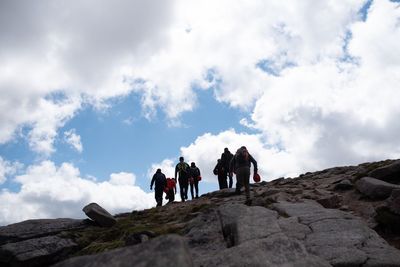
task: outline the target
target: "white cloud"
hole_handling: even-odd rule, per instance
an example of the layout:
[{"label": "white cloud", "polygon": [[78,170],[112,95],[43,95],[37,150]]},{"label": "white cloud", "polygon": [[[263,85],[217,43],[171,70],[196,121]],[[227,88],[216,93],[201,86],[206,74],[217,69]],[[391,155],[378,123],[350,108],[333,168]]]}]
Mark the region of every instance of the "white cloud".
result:
[{"label": "white cloud", "polygon": [[64,133],[64,137],[66,142],[71,145],[74,149],[80,153],[83,151],[83,147],[81,142],[81,138],[80,136],[76,134],[76,130],[74,129],[70,129],[72,130],[66,131]]},{"label": "white cloud", "polygon": [[[397,135],[400,126],[397,119],[399,115],[400,55],[397,51],[400,35],[398,4],[387,0],[375,0],[370,7],[366,21],[361,21],[360,9],[366,0],[328,1],[234,1],[175,1],[161,4],[157,1],[136,1],[98,2],[86,0],[81,2],[43,1],[32,5],[12,0],[0,8],[0,60],[0,142],[4,143],[12,139],[16,130],[25,125],[32,128],[29,134],[30,146],[33,150],[47,155],[54,151],[53,143],[59,129],[80,110],[83,102],[100,107],[113,97],[124,96],[132,92],[141,94],[145,117],[151,118],[161,108],[170,119],[196,107],[197,97],[193,85],[199,90],[213,88],[218,100],[252,113],[252,121],[242,120],[243,124],[259,130],[260,135],[231,134],[237,138],[253,138],[268,156],[267,167],[270,162],[294,172],[387,157],[398,157],[400,153]],[[225,134],[203,135],[192,146],[181,150],[207,168],[212,165],[205,155],[218,152],[203,141],[209,139],[218,144]],[[56,92],[63,92],[62,101],[49,97]],[[186,151],[190,148],[204,156],[196,156]],[[281,173],[275,170],[270,176]]]},{"label": "white cloud", "polygon": [[174,160],[170,159],[165,159],[160,163],[156,163],[152,164],[147,173],[147,178],[148,176],[151,180],[152,177],[155,173],[157,169],[161,169],[162,173],[164,173],[165,174],[167,178],[174,178],[175,166]]},{"label": "white cloud", "polygon": [[[50,161],[44,161],[37,165],[33,165],[28,167],[25,174],[14,177],[16,182],[22,186],[18,192],[10,192],[4,189],[0,192],[0,225],[16,222],[28,219],[41,218],[53,218],[62,217],[83,218],[85,216],[81,210],[85,205],[91,202],[95,202],[107,209],[112,214],[129,211],[148,208],[155,205],[154,197],[152,193],[146,193],[139,187],[134,184],[135,180],[135,174],[122,172],[111,174],[109,181],[97,182],[90,179],[86,179],[81,177],[78,169],[69,163],[64,163],[59,166]],[[17,212],[15,207],[18,207]]]},{"label": "white cloud", "polygon": [[21,163],[17,162],[10,162],[6,160],[4,160],[0,155],[0,185],[4,183],[7,179],[7,176],[13,175],[14,174],[24,166]]},{"label": "white cloud", "polygon": [[121,172],[119,173],[112,173],[110,176],[110,183],[114,185],[134,185],[136,181],[136,176],[132,173]]},{"label": "white cloud", "polygon": [[[54,143],[58,129],[74,116],[81,106],[82,102],[92,104],[98,107],[103,107],[107,100],[114,97],[127,95],[132,89],[125,81],[125,77],[130,68],[130,64],[142,64],[148,54],[160,46],[164,28],[169,25],[169,4],[156,1],[126,1],[120,0],[111,2],[105,1],[101,2],[86,0],[76,3],[65,1],[52,1],[44,0],[37,3],[26,3],[18,0],[3,2],[0,11],[0,59],[2,63],[0,69],[0,143],[5,143],[15,138],[15,132],[21,127],[31,128],[28,136],[31,149],[46,156],[54,152]],[[52,99],[53,94],[60,94],[65,101],[60,101]]]},{"label": "white cloud", "polygon": [[185,157],[186,162],[195,162],[201,171],[203,181],[216,183],[217,179],[213,173],[213,170],[217,162],[226,147],[234,154],[239,147],[245,145],[258,163],[259,172],[263,180],[270,180],[284,176],[290,176],[299,173],[302,169],[300,163],[289,153],[265,146],[263,138],[261,134],[257,134],[237,133],[233,130],[228,130],[215,135],[208,133],[198,137],[193,143],[186,147],[181,148],[182,155]]}]

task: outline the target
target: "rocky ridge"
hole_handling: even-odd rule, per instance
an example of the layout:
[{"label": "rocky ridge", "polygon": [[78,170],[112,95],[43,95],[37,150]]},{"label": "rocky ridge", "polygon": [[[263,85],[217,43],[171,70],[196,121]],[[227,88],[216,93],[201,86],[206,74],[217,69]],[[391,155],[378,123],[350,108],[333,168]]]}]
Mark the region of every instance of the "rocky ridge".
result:
[{"label": "rocky ridge", "polygon": [[[244,195],[235,195],[233,189],[225,189],[205,194],[201,198],[183,203],[174,203],[157,208],[112,216],[93,203],[84,208],[91,220],[55,219],[32,220],[0,227],[0,262],[1,266],[113,266],[304,266],[400,266],[400,160],[387,160],[379,162],[367,163],[356,166],[335,167],[321,171],[303,174],[295,178],[281,178],[251,185],[253,200],[250,206],[244,205]],[[107,221],[99,221],[94,209],[107,216]]]}]

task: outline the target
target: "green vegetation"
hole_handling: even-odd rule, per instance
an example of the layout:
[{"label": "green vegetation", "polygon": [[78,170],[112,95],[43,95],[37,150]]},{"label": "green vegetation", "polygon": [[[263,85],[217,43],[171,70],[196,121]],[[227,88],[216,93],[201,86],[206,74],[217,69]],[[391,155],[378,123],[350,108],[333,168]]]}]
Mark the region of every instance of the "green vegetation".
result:
[{"label": "green vegetation", "polygon": [[181,234],[188,221],[197,216],[200,211],[205,211],[213,206],[209,203],[192,203],[189,205],[174,204],[156,208],[140,211],[135,211],[122,217],[118,218],[117,223],[112,227],[106,228],[95,226],[91,226],[81,230],[77,230],[63,233],[64,236],[71,238],[79,244],[80,250],[73,256],[93,254],[124,246],[126,238],[132,234],[138,233],[144,231],[150,231],[156,236],[173,233],[177,234]]}]

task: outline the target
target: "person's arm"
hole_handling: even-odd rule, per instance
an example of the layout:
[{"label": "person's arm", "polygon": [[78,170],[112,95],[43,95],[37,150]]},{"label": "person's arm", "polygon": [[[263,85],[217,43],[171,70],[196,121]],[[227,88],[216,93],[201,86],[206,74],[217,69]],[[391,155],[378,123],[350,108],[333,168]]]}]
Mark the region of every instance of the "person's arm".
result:
[{"label": "person's arm", "polygon": [[163,190],[167,185],[167,180],[165,174],[163,174]]},{"label": "person's arm", "polygon": [[177,179],[178,167],[178,163],[175,168],[175,175],[174,178],[176,182]]},{"label": "person's arm", "polygon": [[257,173],[258,172],[258,168],[256,160],[249,154],[249,158],[252,163],[253,163],[254,169],[254,173]]},{"label": "person's arm", "polygon": [[197,166],[198,176],[201,176],[201,173],[199,168]]},{"label": "person's arm", "polygon": [[231,160],[229,166],[229,170],[231,176],[234,170],[235,164],[235,156],[233,156]]},{"label": "person's arm", "polygon": [[155,181],[155,178],[156,174],[154,174],[151,181],[150,190],[152,190],[153,185]]}]

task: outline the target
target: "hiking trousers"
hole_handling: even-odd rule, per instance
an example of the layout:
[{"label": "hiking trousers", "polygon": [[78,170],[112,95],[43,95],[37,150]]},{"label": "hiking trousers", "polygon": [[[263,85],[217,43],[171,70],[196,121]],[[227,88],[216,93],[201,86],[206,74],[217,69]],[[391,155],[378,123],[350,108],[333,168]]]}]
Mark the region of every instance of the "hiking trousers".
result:
[{"label": "hiking trousers", "polygon": [[245,191],[246,197],[248,200],[250,197],[250,189],[249,185],[250,173],[250,167],[241,167],[236,170],[237,185],[236,190],[237,193],[240,193],[240,190],[243,185],[245,187]]},{"label": "hiking trousers", "polygon": [[169,200],[168,203],[170,203],[174,201],[175,199],[175,194],[174,189],[169,189],[167,193],[167,199]]},{"label": "hiking trousers", "polygon": [[219,189],[223,189],[228,187],[227,182],[227,177],[222,174],[221,176],[220,174],[218,175]]},{"label": "hiking trousers", "polygon": [[198,188],[199,180],[198,182],[197,178],[192,178],[194,179],[193,183],[190,183],[190,191],[192,199],[194,199],[194,193],[193,186],[195,189],[196,196],[195,194],[195,196],[198,197]]},{"label": "hiking trousers", "polygon": [[233,177],[229,175],[229,173],[228,169],[224,169],[224,175],[225,179],[227,176],[229,179],[229,188],[232,188],[233,184]]},{"label": "hiking trousers", "polygon": [[157,186],[155,189],[155,199],[157,203],[157,206],[162,206],[163,196],[163,188],[159,188]]},{"label": "hiking trousers", "polygon": [[179,177],[178,182],[179,182],[180,192],[182,202],[184,202],[188,197],[187,198],[188,184],[188,178],[184,177]]}]

